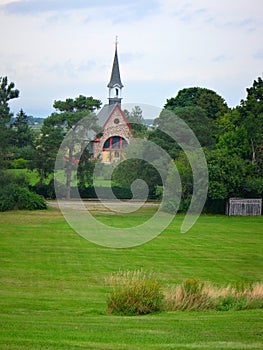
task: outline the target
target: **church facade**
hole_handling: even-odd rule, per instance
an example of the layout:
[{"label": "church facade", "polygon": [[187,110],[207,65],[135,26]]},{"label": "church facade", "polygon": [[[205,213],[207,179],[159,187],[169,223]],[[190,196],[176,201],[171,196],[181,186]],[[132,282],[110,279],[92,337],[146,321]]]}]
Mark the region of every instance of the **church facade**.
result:
[{"label": "church facade", "polygon": [[97,137],[93,142],[93,156],[96,158],[100,157],[103,163],[111,163],[120,160],[122,155],[122,151],[132,138],[132,134],[130,126],[121,108],[122,92],[123,85],[121,81],[118,58],[117,45],[116,42],[115,52],[110,81],[108,85],[109,93],[108,104],[105,104],[99,112],[97,116],[99,125],[104,129],[101,137]]}]

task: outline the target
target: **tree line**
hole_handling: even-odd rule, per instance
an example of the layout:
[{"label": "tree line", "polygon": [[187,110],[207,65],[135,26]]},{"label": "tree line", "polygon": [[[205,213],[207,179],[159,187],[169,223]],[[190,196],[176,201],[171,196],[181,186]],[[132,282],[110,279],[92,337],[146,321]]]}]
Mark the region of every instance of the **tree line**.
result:
[{"label": "tree line", "polygon": [[[154,120],[155,128],[147,129],[140,108],[136,107],[130,112],[124,111],[135,135],[148,140],[160,146],[171,156],[179,171],[182,183],[182,193],[181,210],[186,210],[191,200],[193,182],[191,167],[184,152],[175,141],[162,131],[163,127],[176,130],[176,116],[184,120],[196,135],[205,153],[208,165],[209,177],[209,186],[206,210],[222,211],[226,199],[230,197],[262,197],[263,189],[262,171],[263,167],[263,81],[259,76],[247,90],[246,97],[234,108],[229,108],[225,100],[215,92],[207,88],[193,87],[180,90],[176,96],[168,99],[161,114]],[[86,139],[91,137],[86,130],[92,130],[97,136],[102,132],[97,122],[96,110],[100,108],[102,103],[97,99],[80,95],[74,99],[69,98],[64,101],[54,101],[54,112],[44,120],[40,133],[34,133],[28,122],[28,117],[22,109],[14,116],[10,109],[9,101],[19,97],[19,92],[14,83],[8,81],[8,77],[1,77],[0,82],[0,169],[2,182],[0,197],[0,211],[12,208],[7,202],[13,192],[13,208],[17,200],[17,187],[24,188],[28,195],[33,191],[48,197],[54,197],[54,165],[59,148],[66,134],[72,129],[78,134],[86,132]],[[82,196],[93,196],[93,169],[98,160],[91,157],[92,150],[87,144],[76,140],[71,140],[70,144],[64,145],[65,196],[70,197],[71,191],[72,172],[77,168],[77,183]],[[151,198],[157,198],[161,196],[162,179],[153,167],[138,159],[131,167],[131,160],[127,160],[114,170],[113,179],[119,188],[125,189],[125,196],[132,181],[140,176],[148,182]],[[33,188],[26,180],[12,174],[9,169],[20,168],[38,171],[39,181]],[[174,187],[172,172],[166,174],[167,186]],[[85,129],[78,124],[85,116]],[[173,210],[173,200],[167,206],[167,210]],[[108,169],[104,165],[104,176],[107,177]],[[33,203],[38,201],[34,193]],[[123,176],[128,171],[130,176]],[[8,187],[8,191],[3,189]]]}]

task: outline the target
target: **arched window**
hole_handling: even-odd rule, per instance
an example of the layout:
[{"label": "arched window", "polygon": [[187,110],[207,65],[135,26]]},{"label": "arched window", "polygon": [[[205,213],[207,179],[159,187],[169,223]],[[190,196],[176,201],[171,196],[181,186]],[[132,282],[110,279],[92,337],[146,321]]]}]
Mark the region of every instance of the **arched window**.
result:
[{"label": "arched window", "polygon": [[126,140],[122,137],[118,136],[112,136],[106,140],[103,146],[103,150],[120,150],[128,144]]},{"label": "arched window", "polygon": [[117,87],[115,90],[115,92],[117,97],[118,97],[119,91]]}]

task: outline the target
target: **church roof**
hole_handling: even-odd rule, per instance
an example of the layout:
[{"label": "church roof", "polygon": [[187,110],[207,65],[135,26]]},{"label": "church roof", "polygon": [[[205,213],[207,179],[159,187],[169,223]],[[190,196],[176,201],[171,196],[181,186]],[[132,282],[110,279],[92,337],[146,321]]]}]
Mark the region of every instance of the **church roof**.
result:
[{"label": "church roof", "polygon": [[98,120],[98,122],[99,126],[103,127],[106,122],[108,118],[114,110],[115,106],[114,104],[108,105],[110,104],[107,104],[103,106],[103,107],[99,112],[97,116]]},{"label": "church roof", "polygon": [[97,116],[98,120],[98,125],[104,128],[105,128],[106,125],[109,119],[113,113],[115,109],[119,109],[120,114],[122,115],[122,119],[125,124],[130,128],[130,125],[128,121],[119,104],[117,103],[113,105],[113,104],[104,105],[102,109],[99,112]]},{"label": "church roof", "polygon": [[123,85],[121,81],[120,74],[118,58],[117,49],[117,44],[116,46],[114,60],[112,70],[110,81],[107,87],[112,88],[116,85],[118,85],[121,89],[123,86]]}]

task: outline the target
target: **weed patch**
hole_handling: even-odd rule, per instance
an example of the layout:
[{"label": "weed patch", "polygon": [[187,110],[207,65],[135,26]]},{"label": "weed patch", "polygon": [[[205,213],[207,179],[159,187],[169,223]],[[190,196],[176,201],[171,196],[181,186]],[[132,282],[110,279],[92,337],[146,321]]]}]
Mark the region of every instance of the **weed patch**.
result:
[{"label": "weed patch", "polygon": [[233,287],[230,285],[224,288],[220,288],[215,286],[210,283],[205,283],[195,279],[188,279],[182,283],[173,287],[168,288],[165,292],[164,304],[167,311],[214,310],[220,311],[241,310],[260,308],[263,308],[263,283],[252,283],[236,282]]},{"label": "weed patch", "polygon": [[107,312],[111,314],[124,315],[142,315],[163,310],[170,311],[206,311],[210,310],[223,311],[233,311],[263,308],[263,283],[257,283],[236,282],[233,286],[229,285],[223,288],[220,288],[210,283],[201,281],[197,279],[188,279],[180,284],[166,288],[163,293],[160,285],[152,275],[139,271],[133,271],[120,272],[114,275],[109,278],[110,292]]},{"label": "weed patch", "polygon": [[107,312],[109,313],[121,315],[143,315],[160,311],[162,307],[163,296],[160,285],[153,276],[142,271],[138,270],[139,271],[134,271],[120,272],[110,277],[109,282],[111,290],[108,300],[108,308]]}]

